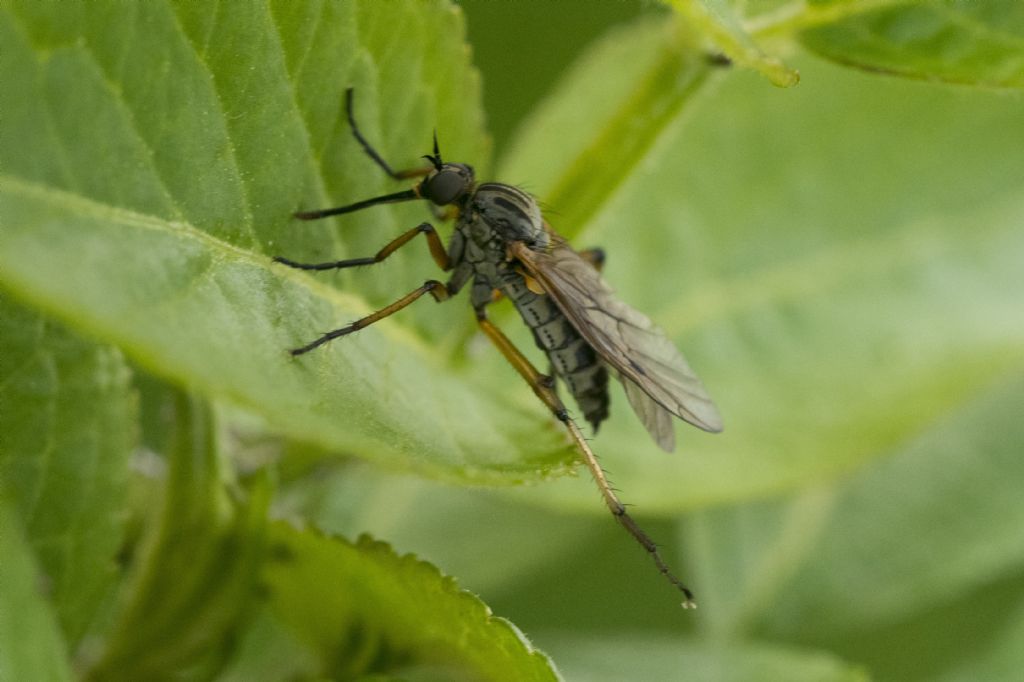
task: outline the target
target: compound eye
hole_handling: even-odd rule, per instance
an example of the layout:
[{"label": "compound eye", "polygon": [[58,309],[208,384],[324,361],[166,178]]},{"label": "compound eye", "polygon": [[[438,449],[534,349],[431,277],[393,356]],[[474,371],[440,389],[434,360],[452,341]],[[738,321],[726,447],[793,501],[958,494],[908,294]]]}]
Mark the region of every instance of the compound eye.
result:
[{"label": "compound eye", "polygon": [[466,189],[466,180],[459,172],[452,170],[442,170],[430,178],[425,188],[423,194],[435,204],[441,206],[453,203]]}]

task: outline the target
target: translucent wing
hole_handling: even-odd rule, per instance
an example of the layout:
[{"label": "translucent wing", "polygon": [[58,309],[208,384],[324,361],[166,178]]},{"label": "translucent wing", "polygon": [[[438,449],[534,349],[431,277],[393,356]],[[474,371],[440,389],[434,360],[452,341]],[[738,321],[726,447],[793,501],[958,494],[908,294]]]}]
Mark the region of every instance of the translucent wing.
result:
[{"label": "translucent wing", "polygon": [[508,253],[523,265],[587,341],[616,372],[625,389],[632,407],[657,443],[666,450],[674,449],[674,438],[670,416],[674,415],[704,430],[718,433],[722,428],[720,415],[705,389],[675,345],[645,316],[619,300],[594,267],[585,261],[561,238],[552,233],[552,245],[548,251],[533,251],[522,242],[511,242]]},{"label": "translucent wing", "polygon": [[627,397],[632,408],[650,434],[661,448],[669,453],[675,449],[675,435],[673,425],[672,414],[651,398],[639,385],[624,377],[619,373],[615,374],[623,385]]}]

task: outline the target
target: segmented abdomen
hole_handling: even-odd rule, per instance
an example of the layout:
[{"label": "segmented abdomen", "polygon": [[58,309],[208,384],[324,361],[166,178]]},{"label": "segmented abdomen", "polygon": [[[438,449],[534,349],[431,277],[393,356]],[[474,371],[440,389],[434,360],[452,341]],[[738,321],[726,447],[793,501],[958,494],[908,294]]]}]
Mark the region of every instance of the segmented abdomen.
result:
[{"label": "segmented abdomen", "polygon": [[533,333],[536,343],[548,355],[554,372],[564,381],[586,419],[596,431],[599,425],[608,415],[608,374],[593,348],[585,341],[548,296],[531,291],[522,276],[517,273],[509,273],[503,278],[502,293],[511,300]]}]

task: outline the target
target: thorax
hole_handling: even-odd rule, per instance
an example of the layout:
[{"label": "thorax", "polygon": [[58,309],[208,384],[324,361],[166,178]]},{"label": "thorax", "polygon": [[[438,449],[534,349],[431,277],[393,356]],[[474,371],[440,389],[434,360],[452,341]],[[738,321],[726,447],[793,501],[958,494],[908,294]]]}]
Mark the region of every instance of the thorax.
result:
[{"label": "thorax", "polygon": [[461,208],[455,238],[461,247],[460,260],[469,264],[477,275],[494,284],[495,288],[501,288],[501,280],[505,280],[513,271],[507,262],[507,245],[514,241],[522,241],[534,248],[547,248],[548,236],[537,203],[529,194],[513,186],[497,183],[480,184]]}]

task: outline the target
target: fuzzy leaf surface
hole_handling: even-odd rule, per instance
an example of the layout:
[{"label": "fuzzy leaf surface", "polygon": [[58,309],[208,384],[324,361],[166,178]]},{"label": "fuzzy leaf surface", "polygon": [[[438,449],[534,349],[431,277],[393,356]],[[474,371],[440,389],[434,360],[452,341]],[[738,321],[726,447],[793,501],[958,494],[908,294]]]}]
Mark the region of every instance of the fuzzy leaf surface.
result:
[{"label": "fuzzy leaf surface", "polygon": [[141,5],[102,3],[64,7],[34,3],[9,4],[0,14],[0,37],[4,43],[5,123],[0,134],[0,218],[0,284],[28,303],[120,348],[152,374],[254,411],[274,430],[333,451],[350,451],[391,467],[462,481],[514,482],[558,471],[570,458],[563,438],[511,372],[501,384],[485,385],[456,371],[457,344],[473,318],[463,301],[438,308],[428,299],[376,327],[297,359],[285,351],[380,307],[439,273],[417,242],[375,269],[316,278],[270,262],[271,254],[312,262],[370,254],[429,215],[421,205],[375,209],[345,220],[300,224],[290,214],[300,208],[344,203],[397,190],[353,140],[343,112],[344,90],[352,85],[363,131],[394,166],[416,166],[437,127],[445,156],[486,167],[488,143],[482,127],[478,77],[468,63],[460,12],[445,2],[385,4],[369,2],[306,4],[275,2],[215,5],[154,2]]},{"label": "fuzzy leaf surface", "polygon": [[44,575],[66,640],[74,646],[86,631],[104,597],[117,578],[115,559],[124,535],[128,457],[135,442],[137,407],[130,385],[130,373],[118,349],[92,344],[45,318],[12,302],[8,296],[0,294],[0,489],[8,489],[14,507],[24,523],[25,536]]}]

